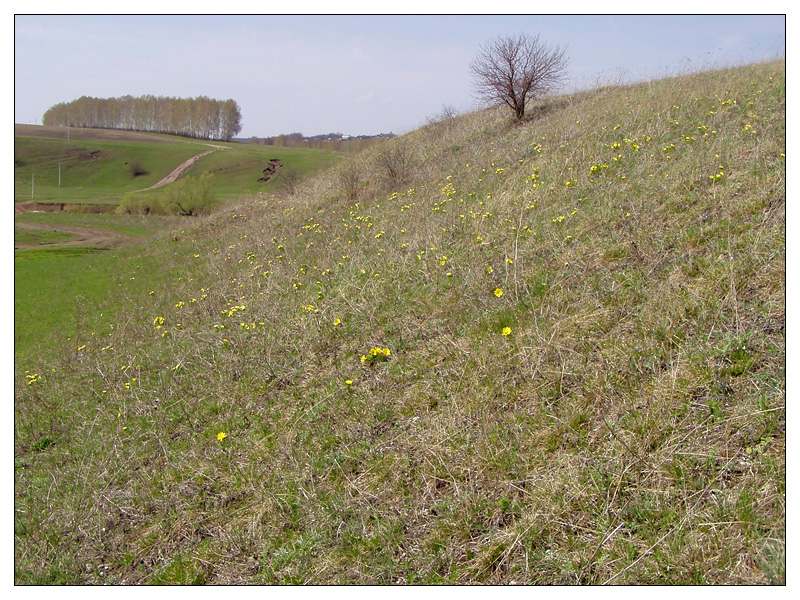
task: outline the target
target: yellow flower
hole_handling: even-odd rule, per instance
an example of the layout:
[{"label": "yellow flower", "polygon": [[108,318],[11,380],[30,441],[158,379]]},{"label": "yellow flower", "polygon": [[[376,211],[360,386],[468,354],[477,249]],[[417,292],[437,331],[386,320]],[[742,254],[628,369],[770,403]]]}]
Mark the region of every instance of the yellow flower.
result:
[{"label": "yellow flower", "polygon": [[506,336],[510,335],[512,330],[511,329],[510,327],[504,327],[502,331],[502,335]]},{"label": "yellow flower", "polygon": [[227,434],[223,432],[218,432],[216,438],[217,436],[218,441],[220,441],[224,440],[227,436]]},{"label": "yellow flower", "polygon": [[494,292],[494,295],[499,298],[500,297],[504,294],[503,293],[502,289],[498,288],[496,288]]},{"label": "yellow flower", "polygon": [[353,384],[352,380],[348,380],[350,379],[346,380],[345,379],[345,384],[349,386]]}]

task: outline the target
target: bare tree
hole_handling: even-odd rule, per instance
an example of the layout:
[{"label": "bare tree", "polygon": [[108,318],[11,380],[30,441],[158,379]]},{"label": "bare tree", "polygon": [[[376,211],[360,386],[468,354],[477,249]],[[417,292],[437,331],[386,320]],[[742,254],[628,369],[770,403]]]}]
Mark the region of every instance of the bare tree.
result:
[{"label": "bare tree", "polygon": [[282,182],[282,188],[287,195],[295,195],[298,191],[302,178],[298,170],[293,167],[282,168],[279,174],[279,178]]},{"label": "bare tree", "polygon": [[412,154],[408,145],[401,140],[387,142],[377,151],[377,163],[384,176],[388,181],[391,186],[400,186],[407,182],[410,175],[412,162]]},{"label": "bare tree", "polygon": [[450,129],[454,126],[456,117],[458,117],[458,111],[454,106],[447,104],[443,104],[440,113],[427,117],[425,124],[433,130],[437,130],[446,131]]},{"label": "bare tree", "polygon": [[524,118],[526,102],[556,88],[564,81],[569,60],[566,56],[566,48],[558,46],[549,48],[539,40],[539,36],[531,37],[524,34],[514,37],[501,37],[482,47],[470,66],[475,80],[475,90],[478,97],[494,105],[508,105],[513,111],[518,121]]}]

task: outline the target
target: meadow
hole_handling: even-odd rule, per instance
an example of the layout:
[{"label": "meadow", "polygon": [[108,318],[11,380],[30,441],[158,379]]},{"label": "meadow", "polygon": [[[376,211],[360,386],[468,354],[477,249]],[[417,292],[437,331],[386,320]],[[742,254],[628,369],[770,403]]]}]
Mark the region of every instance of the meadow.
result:
[{"label": "meadow", "polygon": [[[157,183],[185,160],[209,150],[214,151],[199,160],[186,174],[197,177],[205,171],[215,174],[218,185],[217,194],[225,200],[246,193],[271,193],[282,179],[276,176],[272,182],[258,182],[271,159],[279,160],[285,172],[292,171],[301,178],[341,160],[343,154],[303,149],[265,147],[251,144],[228,142],[211,142],[174,136],[105,130],[81,130],[73,128],[18,126],[15,135],[14,202],[35,201],[46,203],[99,204],[118,205],[124,193],[145,189]],[[142,194],[153,195],[161,192],[154,190]]]},{"label": "meadow", "polygon": [[785,62],[777,61],[539,100],[522,125],[495,108],[446,119],[385,142],[304,178],[295,189],[242,195],[208,217],[183,219],[118,250],[14,262],[17,269],[35,265],[37,276],[15,279],[14,525],[16,584],[677,584],[720,585],[785,584],[786,508],[786,263]]},{"label": "meadow", "polygon": [[[27,137],[16,137],[15,142],[14,195],[15,201],[30,200],[42,202],[65,201],[76,203],[102,203],[115,204],[122,193],[148,187],[156,183],[180,163],[208,149],[195,141],[153,142],[74,140]],[[131,173],[130,166],[138,162],[146,172],[138,176]]]}]

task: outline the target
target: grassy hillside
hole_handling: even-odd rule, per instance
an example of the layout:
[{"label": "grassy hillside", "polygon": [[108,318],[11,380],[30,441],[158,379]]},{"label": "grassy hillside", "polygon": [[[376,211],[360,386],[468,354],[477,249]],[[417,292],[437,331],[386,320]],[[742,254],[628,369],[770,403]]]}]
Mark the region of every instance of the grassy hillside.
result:
[{"label": "grassy hillside", "polygon": [[281,176],[266,182],[258,182],[273,158],[281,161],[284,179],[287,171],[293,171],[301,178],[341,160],[342,155],[327,152],[284,148],[277,149],[238,143],[214,143],[171,136],[97,130],[84,130],[69,128],[69,140],[67,128],[43,128],[19,126],[15,140],[15,202],[23,201],[118,204],[124,193],[147,188],[157,183],[185,160],[212,149],[216,150],[203,158],[188,171],[187,175],[199,176],[204,171],[214,172],[219,195],[226,199],[246,193],[268,193],[280,186]]},{"label": "grassy hillside", "polygon": [[243,198],[238,205],[141,248],[92,256],[107,274],[107,289],[85,294],[69,323],[15,362],[15,581],[19,583],[294,583],[749,584],[785,582],[785,63],[778,62],[554,98],[533,108],[529,122],[514,126],[503,111],[482,111],[429,126],[365,152],[308,181],[294,195]]},{"label": "grassy hillside", "polygon": [[[31,200],[31,179],[33,178],[33,199],[41,202],[54,201],[64,201],[86,203],[117,203],[124,192],[145,188],[156,183],[184,161],[208,149],[201,144],[177,139],[172,143],[145,141],[71,141],[42,138],[15,138],[15,201]],[[129,168],[135,162],[140,163],[147,173],[134,177]],[[59,188],[59,163],[61,170],[61,185]]]},{"label": "grassy hillside", "polygon": [[[343,159],[346,155],[330,152],[304,149],[263,147],[251,144],[238,144],[234,147],[235,152],[217,152],[203,157],[193,169],[194,174],[198,175],[204,171],[212,173],[216,176],[218,194],[226,198],[234,198],[248,192],[252,194],[274,192],[284,186],[289,175],[301,179],[337,163]],[[280,166],[267,183],[258,181],[266,175],[262,171],[268,167],[271,160],[280,161]]]}]

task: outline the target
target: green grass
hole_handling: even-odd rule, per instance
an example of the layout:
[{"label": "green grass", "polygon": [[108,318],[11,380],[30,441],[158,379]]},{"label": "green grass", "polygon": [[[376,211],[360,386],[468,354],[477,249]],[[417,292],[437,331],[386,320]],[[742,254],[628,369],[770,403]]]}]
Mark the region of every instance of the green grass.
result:
[{"label": "green grass", "polygon": [[[76,348],[89,339],[97,337],[99,331],[108,331],[125,308],[125,300],[119,298],[121,288],[127,293],[133,290],[142,295],[154,290],[163,276],[171,271],[172,264],[162,264],[159,258],[140,256],[141,248],[136,246],[117,250],[87,246],[57,246],[15,250],[14,273],[15,325],[15,360],[18,366],[58,352]],[[165,242],[183,235],[183,230],[174,229],[186,222],[176,218],[152,217],[147,218],[118,215],[57,215],[70,225],[113,231],[154,241],[162,237]],[[49,213],[28,213],[22,216],[30,221],[48,222]],[[178,262],[173,268],[181,269]]]},{"label": "green grass", "polygon": [[[305,181],[297,194],[253,195],[145,245],[73,258],[15,261],[30,269],[15,292],[15,583],[236,584],[785,584],[786,463],[785,284],[785,64],[777,62],[601,90],[541,102],[530,121],[516,126],[502,110],[477,112],[410,132]],[[380,361],[366,358],[375,346],[391,350]]]},{"label": "green grass", "polygon": [[114,214],[99,214],[52,212],[29,212],[15,216],[15,222],[42,225],[49,225],[55,228],[62,227],[73,227],[88,228],[139,237],[150,236],[164,229],[181,227],[186,224],[185,220],[167,217],[147,218],[141,216]]},{"label": "green grass", "polygon": [[[200,143],[182,140],[171,143],[155,142],[71,141],[42,138],[15,138],[14,201],[31,200],[31,183],[33,178],[33,199],[42,202],[62,201],[74,203],[117,203],[124,192],[145,188],[156,183],[184,161],[208,149]],[[141,162],[148,173],[134,178],[130,171],[130,165],[135,161]],[[61,184],[59,187],[59,163],[61,171]]]},{"label": "green grass", "polygon": [[[146,188],[156,183],[187,159],[212,149],[202,141],[173,137],[171,141],[71,141],[34,137],[16,137],[15,142],[15,201],[63,202],[85,204],[118,204],[124,193]],[[287,148],[275,148],[239,143],[224,143],[225,150],[217,150],[200,160],[187,174],[197,176],[206,170],[215,173],[219,196],[229,198],[248,192],[269,192],[280,186],[288,171],[293,170],[302,178],[340,160],[342,155],[328,152]],[[273,157],[282,161],[283,174],[266,183],[257,181]],[[132,175],[131,166],[135,163],[142,165],[146,173],[138,176]],[[59,187],[59,164],[62,182]]]},{"label": "green grass", "polygon": [[[343,159],[345,155],[328,152],[303,149],[283,148],[276,148],[246,144],[237,144],[232,146],[232,151],[216,152],[202,158],[189,173],[198,176],[205,171],[214,173],[217,184],[217,191],[223,198],[232,198],[247,193],[273,192],[284,184],[288,171],[294,171],[298,177],[303,178],[329,167]],[[272,180],[266,183],[257,181],[264,176],[263,171],[272,159],[281,160],[281,166]]]},{"label": "green grass", "polygon": [[15,247],[23,245],[50,244],[55,244],[73,240],[79,237],[74,234],[57,230],[36,230],[26,229],[15,226],[14,235],[14,241]]}]

